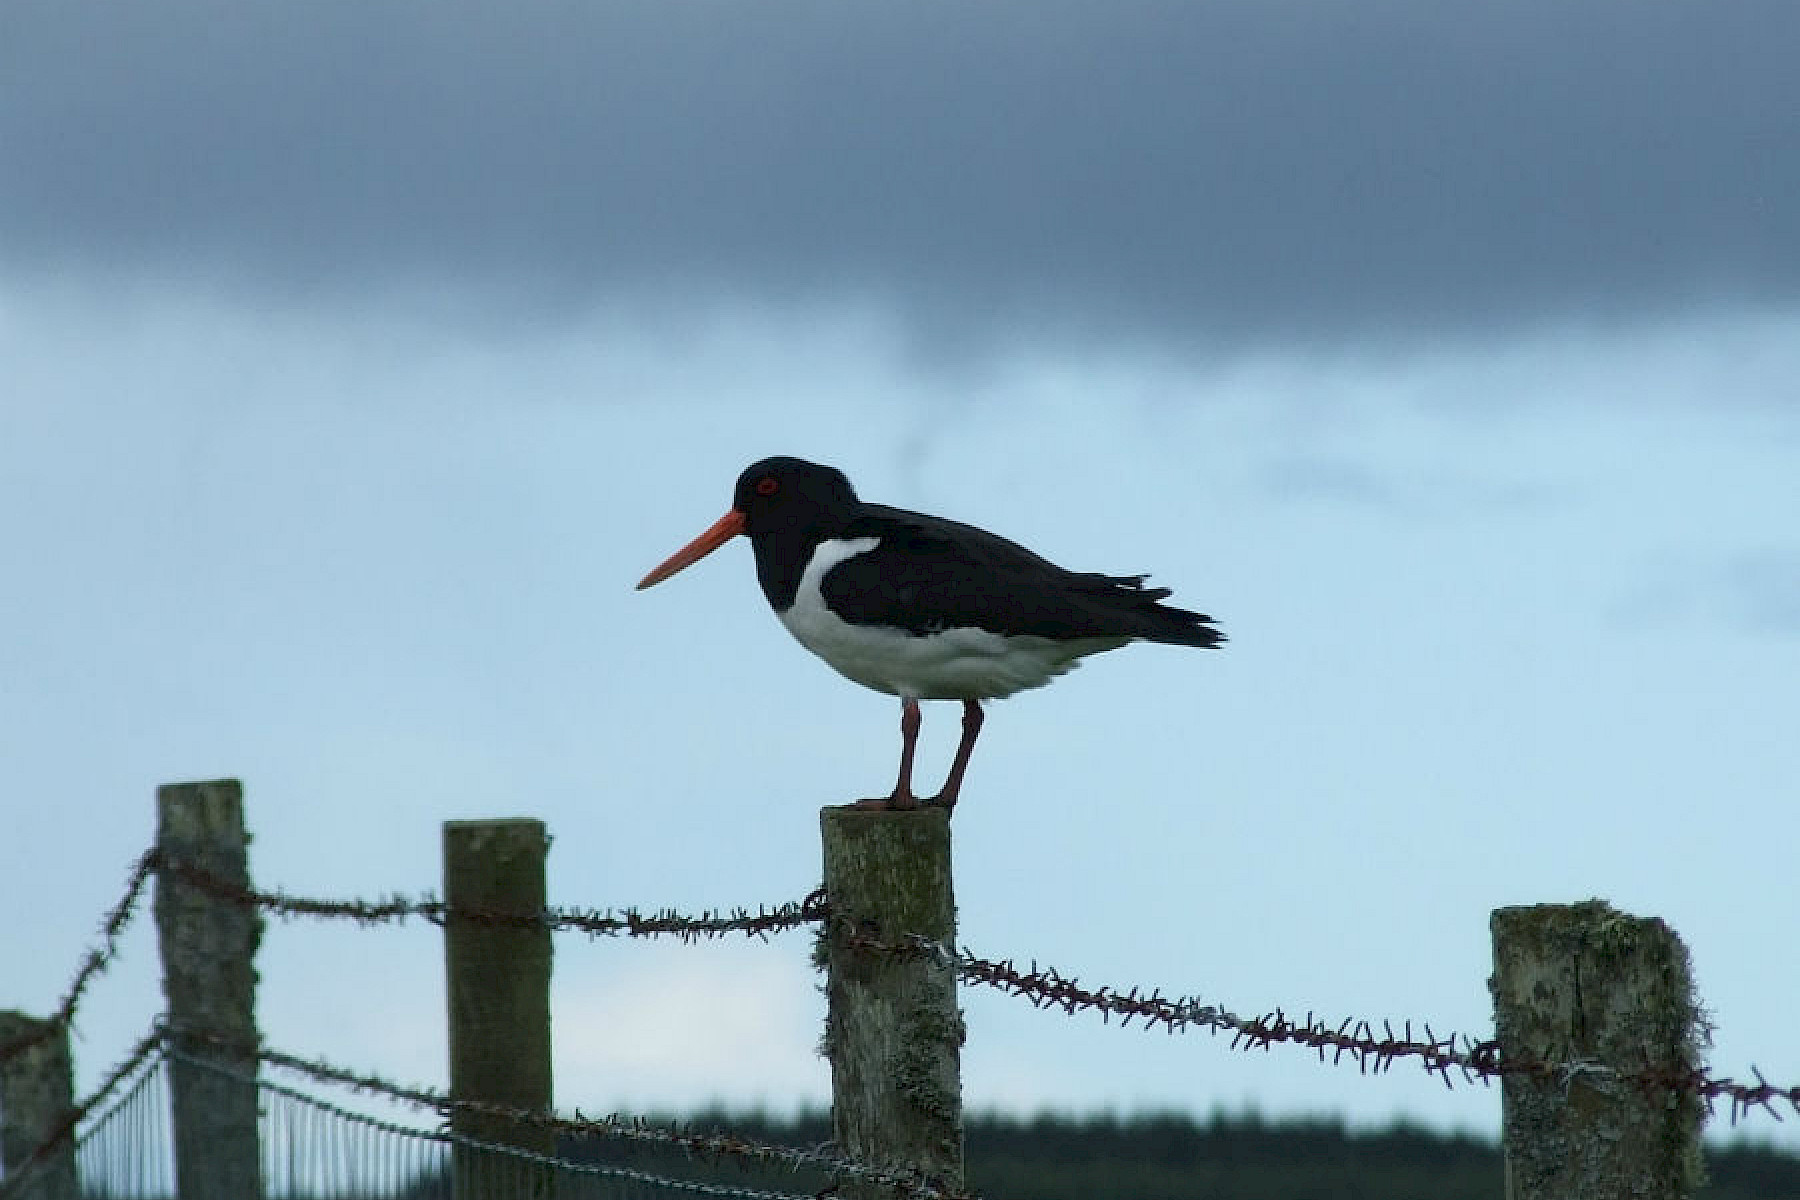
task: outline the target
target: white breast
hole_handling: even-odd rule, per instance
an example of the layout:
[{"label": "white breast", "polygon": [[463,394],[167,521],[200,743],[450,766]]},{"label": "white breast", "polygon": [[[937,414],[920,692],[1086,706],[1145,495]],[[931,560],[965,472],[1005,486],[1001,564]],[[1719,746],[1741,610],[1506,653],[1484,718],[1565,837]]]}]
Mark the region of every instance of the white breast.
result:
[{"label": "white breast", "polygon": [[879,546],[878,537],[826,540],[815,551],[803,573],[793,606],[777,615],[796,640],[849,679],[872,689],[915,699],[992,699],[1044,684],[1077,665],[1079,657],[1126,644],[1129,638],[1092,638],[1062,641],[1027,635],[1002,635],[979,629],[955,629],[919,636],[897,628],[856,625],[842,620],[824,604],[819,583],[832,566]]}]

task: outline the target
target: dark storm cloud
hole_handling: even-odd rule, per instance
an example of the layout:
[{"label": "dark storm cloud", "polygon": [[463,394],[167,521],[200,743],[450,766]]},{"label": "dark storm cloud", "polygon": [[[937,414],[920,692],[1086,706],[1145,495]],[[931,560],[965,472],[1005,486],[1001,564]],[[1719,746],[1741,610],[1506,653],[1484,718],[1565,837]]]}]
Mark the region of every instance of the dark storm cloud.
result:
[{"label": "dark storm cloud", "polygon": [[1577,313],[1637,314],[1715,300],[1784,301],[1800,296],[1800,7],[1791,0],[1532,0],[1448,5],[1440,0],[986,0],[657,0],[653,2],[95,3],[90,0],[9,0],[0,30],[0,255],[16,264],[197,271],[286,292],[397,282],[507,288],[558,302],[701,293],[760,302],[852,296],[892,303],[927,325],[1029,337],[1068,328],[1149,330],[1173,339],[1326,337],[1374,331],[1470,328]]}]

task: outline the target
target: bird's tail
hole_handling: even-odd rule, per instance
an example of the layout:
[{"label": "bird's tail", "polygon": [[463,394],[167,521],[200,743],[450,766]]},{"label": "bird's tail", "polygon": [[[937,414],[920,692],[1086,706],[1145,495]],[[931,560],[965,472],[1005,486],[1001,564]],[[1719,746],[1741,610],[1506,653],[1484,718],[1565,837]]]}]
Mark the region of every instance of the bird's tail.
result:
[{"label": "bird's tail", "polygon": [[1173,593],[1165,587],[1148,588],[1144,586],[1147,576],[1109,576],[1096,574],[1083,577],[1092,581],[1092,597],[1120,619],[1121,631],[1148,641],[1213,649],[1226,641],[1225,635],[1208,615],[1161,603]]}]

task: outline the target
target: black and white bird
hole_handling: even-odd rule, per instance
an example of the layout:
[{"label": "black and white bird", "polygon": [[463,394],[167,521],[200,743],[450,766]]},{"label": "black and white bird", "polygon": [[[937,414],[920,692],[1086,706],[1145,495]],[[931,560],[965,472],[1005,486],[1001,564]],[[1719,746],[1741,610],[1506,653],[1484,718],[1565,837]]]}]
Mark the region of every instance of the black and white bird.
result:
[{"label": "black and white bird", "polygon": [[[761,588],[777,616],[797,640],[848,679],[902,699],[902,750],[898,781],[888,797],[857,802],[864,806],[909,810],[923,803],[953,808],[983,719],[980,702],[1046,684],[1088,655],[1143,641],[1210,649],[1225,640],[1208,616],[1161,603],[1170,590],[1144,587],[1145,577],[1070,572],[1004,538],[959,522],[859,500],[843,472],[790,456],[757,461],[740,475],[729,512],[641,580],[639,590],[663,581],[741,534],[750,537]],[[920,719],[919,700],[962,700],[964,707],[962,736],[942,792],[927,801],[914,797],[911,776]]]}]

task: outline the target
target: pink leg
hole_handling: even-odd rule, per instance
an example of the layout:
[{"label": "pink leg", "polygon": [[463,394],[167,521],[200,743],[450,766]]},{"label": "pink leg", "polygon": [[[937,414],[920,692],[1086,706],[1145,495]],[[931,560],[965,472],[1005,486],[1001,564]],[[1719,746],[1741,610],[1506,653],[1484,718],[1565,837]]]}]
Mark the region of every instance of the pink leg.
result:
[{"label": "pink leg", "polygon": [[965,771],[984,719],[979,702],[975,700],[965,700],[962,737],[954,756],[951,768],[942,791],[935,797],[924,803],[952,810],[957,802]]},{"label": "pink leg", "polygon": [[918,807],[919,802],[912,792],[911,780],[916,743],[921,724],[921,715],[917,700],[903,697],[901,727],[903,741],[898,780],[895,789],[889,797],[855,801],[855,807],[908,810]]}]

